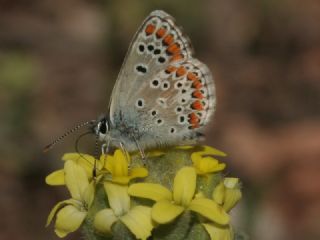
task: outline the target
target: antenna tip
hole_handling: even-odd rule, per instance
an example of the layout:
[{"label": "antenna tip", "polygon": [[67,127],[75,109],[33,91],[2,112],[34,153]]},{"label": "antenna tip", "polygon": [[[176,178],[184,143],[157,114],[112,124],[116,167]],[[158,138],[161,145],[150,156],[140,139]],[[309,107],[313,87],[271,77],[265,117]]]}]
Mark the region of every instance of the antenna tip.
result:
[{"label": "antenna tip", "polygon": [[52,148],[53,144],[50,144],[48,145],[43,148],[43,152],[46,153],[47,152]]}]

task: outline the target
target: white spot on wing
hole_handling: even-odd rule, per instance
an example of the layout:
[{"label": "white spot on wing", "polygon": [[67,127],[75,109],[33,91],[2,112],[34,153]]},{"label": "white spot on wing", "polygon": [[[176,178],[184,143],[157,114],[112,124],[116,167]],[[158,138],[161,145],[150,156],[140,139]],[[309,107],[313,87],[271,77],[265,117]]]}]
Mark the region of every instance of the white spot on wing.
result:
[{"label": "white spot on wing", "polygon": [[161,106],[163,108],[167,108],[168,107],[167,104],[167,99],[165,98],[157,98],[156,103],[157,101],[157,104]]},{"label": "white spot on wing", "polygon": [[141,109],[145,107],[145,102],[143,98],[140,98],[136,100],[135,106],[140,109]]}]

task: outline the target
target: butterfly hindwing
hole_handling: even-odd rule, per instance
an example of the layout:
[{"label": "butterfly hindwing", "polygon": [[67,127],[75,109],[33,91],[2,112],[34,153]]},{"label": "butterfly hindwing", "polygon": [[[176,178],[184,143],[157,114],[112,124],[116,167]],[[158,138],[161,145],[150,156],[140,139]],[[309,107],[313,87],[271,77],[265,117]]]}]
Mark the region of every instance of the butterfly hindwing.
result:
[{"label": "butterfly hindwing", "polygon": [[215,104],[215,95],[214,86],[211,74],[207,67],[196,59],[192,58],[183,62],[175,63],[170,65],[156,74],[150,79],[143,83],[140,89],[130,97],[130,105],[137,113],[137,123],[138,129],[145,130],[143,133],[144,138],[143,141],[146,145],[151,144],[156,139],[158,145],[165,144],[172,144],[180,142],[184,140],[185,143],[196,138],[201,128],[207,124],[214,110]]}]

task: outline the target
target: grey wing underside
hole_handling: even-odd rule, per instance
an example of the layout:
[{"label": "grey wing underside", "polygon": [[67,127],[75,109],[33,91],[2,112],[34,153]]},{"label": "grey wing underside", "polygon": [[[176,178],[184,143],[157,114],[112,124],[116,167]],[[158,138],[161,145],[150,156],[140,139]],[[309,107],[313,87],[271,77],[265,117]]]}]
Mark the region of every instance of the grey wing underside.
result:
[{"label": "grey wing underside", "polygon": [[[138,128],[142,132],[143,142],[146,146],[159,145],[169,145],[178,144],[182,142],[185,144],[192,143],[201,135],[201,131],[205,125],[207,125],[210,120],[215,108],[215,90],[211,74],[207,67],[202,63],[194,58],[182,62],[170,65],[176,69],[170,73],[165,70],[161,71],[150,80],[143,83],[140,90],[130,96],[129,101],[130,103],[126,111],[134,118],[129,118],[131,122],[138,120],[134,126]],[[192,80],[188,79],[188,73],[197,73],[197,78],[201,83],[201,87],[195,88]],[[139,99],[143,101],[143,108],[137,104]],[[182,75],[178,74],[181,69],[185,69],[186,73]],[[160,81],[157,86],[153,86],[153,80]]]},{"label": "grey wing underside", "polygon": [[[110,107],[110,120],[114,127],[127,130],[129,135],[133,134],[143,148],[153,147],[161,145],[168,145],[192,142],[198,135],[199,130],[208,123],[215,107],[215,92],[212,77],[208,68],[198,60],[192,57],[192,52],[189,40],[183,35],[180,29],[175,26],[173,18],[169,15],[162,11],[154,11],[145,20],[134,37],[112,93],[112,99]],[[145,68],[145,72],[138,71],[137,67]],[[164,62],[159,62],[160,57],[166,58]],[[149,25],[155,26],[151,34],[147,34],[153,29]],[[165,35],[161,30],[165,29]],[[165,37],[169,35],[174,38]]]},{"label": "grey wing underside", "polygon": [[[162,64],[157,63],[158,59],[156,55],[139,53],[138,48],[141,42],[146,48],[150,45],[154,45],[154,49],[150,51],[146,49],[146,53],[154,53],[155,49],[160,49],[162,54],[165,49],[162,43],[162,38],[158,39],[155,33],[159,28],[165,25],[168,29],[168,31],[173,30],[172,33],[176,35],[174,37],[182,46],[182,51],[186,58],[190,58],[192,53],[190,43],[186,38],[184,38],[180,29],[176,28],[172,17],[163,11],[157,10],[152,12],[143,22],[136,33],[130,45],[113,90],[109,107],[111,122],[119,113],[123,108],[127,106],[130,96],[140,88],[142,83],[149,79],[150,79],[162,69],[169,65],[168,61]],[[144,30],[148,24],[152,24],[156,26],[156,28],[151,36],[147,36]],[[136,68],[140,63],[144,66],[148,66],[147,73],[143,75],[137,73]]]}]

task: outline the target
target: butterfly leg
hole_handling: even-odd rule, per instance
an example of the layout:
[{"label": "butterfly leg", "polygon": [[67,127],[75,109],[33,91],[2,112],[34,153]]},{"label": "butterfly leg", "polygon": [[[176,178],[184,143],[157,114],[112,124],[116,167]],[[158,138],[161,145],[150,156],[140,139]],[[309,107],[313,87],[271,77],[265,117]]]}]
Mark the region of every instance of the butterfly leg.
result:
[{"label": "butterfly leg", "polygon": [[143,165],[146,166],[146,156],[143,149],[134,135],[133,134],[133,138],[137,147],[137,149],[138,149],[142,159]]},{"label": "butterfly leg", "polygon": [[110,142],[109,140],[108,142],[107,142],[103,144],[102,143],[101,150],[102,154],[105,155],[109,152]]},{"label": "butterfly leg", "polygon": [[[125,148],[124,144],[122,143],[124,142],[119,141],[119,145],[121,149],[121,150],[125,156],[128,163],[131,161],[128,159],[129,152],[128,154],[128,152]],[[130,169],[130,165],[128,165],[129,170]]]}]

